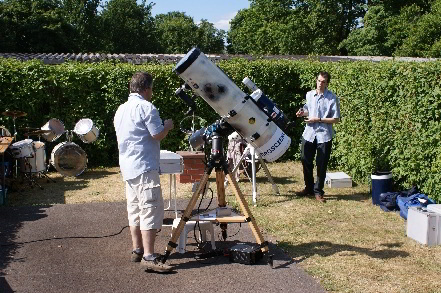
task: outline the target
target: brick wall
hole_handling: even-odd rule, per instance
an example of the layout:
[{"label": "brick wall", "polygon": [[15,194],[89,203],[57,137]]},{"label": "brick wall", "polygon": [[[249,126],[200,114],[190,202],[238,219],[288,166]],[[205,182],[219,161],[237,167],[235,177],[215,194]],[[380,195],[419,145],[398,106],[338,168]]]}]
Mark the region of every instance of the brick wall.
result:
[{"label": "brick wall", "polygon": [[185,151],[179,151],[175,152],[183,157],[184,169],[183,173],[177,175],[178,181],[180,183],[192,183],[200,181],[204,173],[205,167],[204,162],[205,156],[204,152],[200,152],[194,151],[195,152]]}]

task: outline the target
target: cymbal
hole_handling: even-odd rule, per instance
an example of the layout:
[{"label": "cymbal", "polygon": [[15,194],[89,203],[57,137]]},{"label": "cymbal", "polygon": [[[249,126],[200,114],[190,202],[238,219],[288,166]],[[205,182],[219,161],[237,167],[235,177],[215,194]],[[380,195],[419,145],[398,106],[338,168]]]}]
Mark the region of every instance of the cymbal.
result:
[{"label": "cymbal", "polygon": [[38,135],[47,134],[53,131],[49,130],[38,130],[36,131],[35,131],[24,134],[25,136],[29,136]]},{"label": "cymbal", "polygon": [[22,128],[18,128],[18,130],[21,130],[26,132],[30,132],[40,130],[40,128],[34,127],[20,127]]},{"label": "cymbal", "polygon": [[19,117],[26,116],[27,114],[26,112],[14,110],[15,111],[6,111],[2,113],[3,115],[12,117],[16,118],[14,117]]}]

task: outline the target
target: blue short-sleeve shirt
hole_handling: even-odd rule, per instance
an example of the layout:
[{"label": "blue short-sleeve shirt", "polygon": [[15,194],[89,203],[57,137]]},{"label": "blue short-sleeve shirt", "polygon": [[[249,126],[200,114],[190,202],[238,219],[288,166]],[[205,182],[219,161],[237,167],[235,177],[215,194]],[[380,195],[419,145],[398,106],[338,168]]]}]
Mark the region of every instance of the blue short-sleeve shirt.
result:
[{"label": "blue short-sleeve shirt", "polygon": [[114,125],[118,142],[119,156],[119,164],[124,181],[135,178],[145,172],[152,171],[159,171],[160,155],[160,142],[152,137],[163,131],[164,127],[157,108],[150,102],[146,100],[140,95],[136,93],[131,93],[128,98],[128,101],[119,106],[114,117]]},{"label": "blue short-sleeve shirt", "polygon": [[[303,108],[308,111],[308,117],[329,118],[340,118],[340,105],[339,100],[336,95],[327,89],[326,89],[323,94],[319,94],[314,90],[308,92],[306,96],[306,103]],[[313,123],[307,123],[302,136],[306,141],[313,142],[316,138],[318,143],[323,143],[332,140],[333,136],[333,124],[320,122]]]}]

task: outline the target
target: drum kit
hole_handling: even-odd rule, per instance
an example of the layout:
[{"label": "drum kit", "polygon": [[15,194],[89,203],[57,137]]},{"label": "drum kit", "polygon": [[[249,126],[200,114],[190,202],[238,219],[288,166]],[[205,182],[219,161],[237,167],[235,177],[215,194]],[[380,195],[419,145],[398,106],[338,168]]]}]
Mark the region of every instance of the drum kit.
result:
[{"label": "drum kit", "polygon": [[[46,175],[51,164],[62,176],[77,176],[83,173],[87,166],[87,156],[85,151],[78,145],[72,141],[74,132],[84,143],[92,143],[99,137],[99,130],[94,124],[92,120],[87,118],[78,120],[73,130],[66,130],[63,122],[56,118],[52,118],[40,128],[30,127],[23,127],[18,129],[28,138],[17,142],[16,119],[27,115],[27,113],[20,111],[6,111],[1,114],[13,118],[14,131],[13,135],[7,128],[0,126],[0,133],[1,137],[13,137],[14,142],[7,149],[16,162],[16,175],[18,175],[18,170],[28,179],[32,186],[35,184],[42,188],[35,182],[35,176],[44,176],[48,179],[51,179]],[[58,143],[52,150],[49,161],[47,163],[46,152],[46,143],[41,141],[41,137],[47,142],[54,142],[58,140],[65,133],[67,141]],[[31,139],[34,135],[38,140]]]}]

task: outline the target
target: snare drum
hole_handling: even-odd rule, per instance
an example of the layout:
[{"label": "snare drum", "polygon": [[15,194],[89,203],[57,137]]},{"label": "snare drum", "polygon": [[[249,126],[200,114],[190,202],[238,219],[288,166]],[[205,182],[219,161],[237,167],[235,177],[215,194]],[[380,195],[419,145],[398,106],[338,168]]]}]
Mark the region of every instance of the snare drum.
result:
[{"label": "snare drum", "polygon": [[45,171],[47,166],[46,163],[46,158],[45,145],[44,143],[39,141],[34,141],[33,144],[34,153],[32,157],[24,157],[20,159],[20,171],[23,172],[32,172],[34,173],[41,172]]},{"label": "snare drum", "polygon": [[87,164],[87,156],[84,150],[76,144],[72,142],[62,142],[55,146],[52,151],[51,156],[51,163],[55,168],[59,172],[64,176],[77,176],[81,174],[86,168]]},{"label": "snare drum", "polygon": [[14,158],[32,157],[34,153],[33,144],[33,140],[31,139],[26,139],[13,143],[10,147],[11,151]]},{"label": "snare drum", "polygon": [[58,139],[65,131],[64,124],[59,120],[55,118],[51,118],[45,125],[41,127],[41,130],[50,130],[51,132],[46,134],[42,134],[42,136],[46,141],[51,142],[52,142]]},{"label": "snare drum", "polygon": [[99,129],[94,125],[93,120],[85,118],[87,119],[82,119],[77,122],[75,126],[74,131],[80,138],[84,143],[91,143],[95,141],[99,135]]}]

